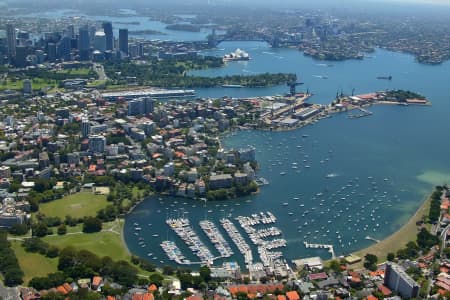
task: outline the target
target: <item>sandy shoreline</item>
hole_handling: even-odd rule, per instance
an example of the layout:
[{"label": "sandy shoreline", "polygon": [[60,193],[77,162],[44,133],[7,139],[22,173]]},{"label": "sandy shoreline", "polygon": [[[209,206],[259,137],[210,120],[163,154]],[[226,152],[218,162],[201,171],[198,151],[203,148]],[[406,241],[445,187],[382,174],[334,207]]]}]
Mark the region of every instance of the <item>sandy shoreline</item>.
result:
[{"label": "sandy shoreline", "polygon": [[387,253],[391,252],[396,253],[400,249],[404,247],[408,242],[416,240],[416,236],[419,228],[415,223],[422,220],[423,216],[427,216],[429,211],[431,197],[427,196],[427,197],[422,204],[411,218],[398,230],[378,243],[372,245],[368,247],[352,253],[362,258],[368,253],[370,253],[378,256],[380,262],[385,261]]}]

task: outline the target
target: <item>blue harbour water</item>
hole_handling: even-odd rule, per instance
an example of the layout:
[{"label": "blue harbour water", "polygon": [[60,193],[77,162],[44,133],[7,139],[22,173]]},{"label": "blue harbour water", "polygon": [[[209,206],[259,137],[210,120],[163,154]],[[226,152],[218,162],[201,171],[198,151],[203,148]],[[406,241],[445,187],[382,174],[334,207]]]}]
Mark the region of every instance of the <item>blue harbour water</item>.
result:
[{"label": "blue harbour water", "polygon": [[[29,17],[52,18],[82,17],[98,21],[110,21],[113,25],[114,36],[118,38],[118,34],[120,28],[126,28],[131,31],[151,29],[163,33],[161,34],[142,34],[136,35],[130,34],[130,36],[138,39],[170,41],[201,41],[206,39],[209,34],[211,34],[211,29],[205,28],[201,28],[199,32],[192,32],[172,30],[166,29],[167,24],[143,16],[135,15],[135,11],[126,10],[122,10],[123,15],[114,16],[86,15],[85,13],[75,10],[51,10],[44,13],[40,12],[31,14],[22,15],[18,15],[15,17]],[[188,19],[189,15],[179,16]],[[215,31],[219,34],[223,31]]]},{"label": "blue harbour water", "polygon": [[[198,225],[198,221],[207,218],[214,221],[228,240],[227,236],[220,226],[219,219],[225,216],[232,218],[261,211],[272,211],[278,218],[278,224],[289,244],[283,251],[288,259],[317,255],[328,259],[329,255],[325,250],[305,249],[303,241],[333,244],[338,255],[351,252],[373,244],[365,236],[382,239],[401,227],[415,212],[434,185],[449,182],[450,176],[447,160],[450,144],[447,116],[450,111],[449,62],[437,67],[417,64],[412,56],[378,49],[365,59],[340,62],[326,62],[313,60],[294,49],[271,49],[266,43],[250,42],[227,42],[219,45],[219,49],[208,53],[212,55],[222,55],[239,48],[246,50],[252,58],[249,62],[230,62],[224,68],[194,71],[193,74],[213,76],[270,72],[295,72],[304,84],[300,89],[308,89],[315,94],[309,101],[319,103],[329,103],[340,90],[348,94],[355,88],[355,94],[388,89],[406,89],[424,94],[433,102],[433,106],[376,106],[368,108],[375,114],[369,117],[349,120],[344,113],[311,126],[289,132],[243,131],[229,135],[223,140],[226,148],[237,148],[248,145],[255,145],[260,168],[258,175],[270,180],[270,185],[263,187],[258,195],[229,201],[205,203],[181,198],[151,198],[140,204],[127,218],[124,235],[132,253],[151,258],[155,263],[169,263],[159,246],[160,242],[167,238],[182,246],[182,242],[164,222],[166,217],[187,216],[204,242],[209,243]],[[266,96],[286,93],[287,86],[254,89],[248,88],[235,89],[223,88],[197,90],[197,95],[203,97],[220,97],[226,95],[234,97]],[[133,226],[136,221],[144,227],[139,235],[150,241],[144,249],[138,245]],[[375,79],[384,75],[392,75],[393,81]],[[234,259],[242,262],[241,254],[235,254]],[[188,248],[182,248],[184,253],[189,253]]]},{"label": "blue harbour water", "polygon": [[[258,175],[269,180],[270,184],[263,187],[258,195],[228,201],[203,203],[197,200],[155,196],[143,201],[127,216],[124,231],[125,240],[132,253],[149,259],[156,264],[171,264],[158,244],[167,239],[175,241],[190,260],[197,261],[165,222],[166,217],[187,216],[195,230],[214,254],[218,254],[200,229],[198,222],[206,218],[214,222],[233,248],[235,255],[231,258],[242,263],[242,257],[220,225],[220,218],[270,211],[278,218],[277,226],[281,228],[288,245],[283,251],[287,259],[318,255],[328,259],[329,255],[325,250],[305,249],[303,241],[333,244],[338,255],[357,250],[374,243],[364,238],[368,235],[377,239],[385,238],[403,225],[414,214],[434,185],[450,182],[450,171],[448,161],[450,145],[448,116],[450,112],[450,62],[434,67],[417,63],[412,56],[378,49],[363,60],[336,62],[317,61],[294,49],[272,49],[267,44],[258,42],[223,42],[216,50],[203,53],[221,56],[240,48],[248,52],[252,59],[246,62],[229,62],[223,68],[195,71],[191,73],[207,76],[219,76],[235,74],[252,74],[268,72],[295,72],[304,85],[299,90],[309,89],[315,95],[308,101],[318,103],[329,103],[338,92],[359,94],[388,89],[404,89],[422,93],[433,102],[433,106],[376,106],[368,108],[374,115],[358,119],[349,119],[343,113],[304,128],[287,132],[243,131],[229,135],[222,141],[227,148],[237,148],[249,145],[255,146],[260,167]],[[196,89],[199,97],[245,97],[284,94],[288,89],[285,85],[263,88],[224,88]],[[129,25],[128,29],[151,29],[163,31],[168,34],[159,38],[170,40],[198,40],[206,38],[206,32],[194,33],[167,31],[162,23],[136,17],[96,17],[96,19],[127,22],[140,21],[141,25]],[[377,76],[391,75],[394,80],[376,80]],[[133,229],[136,222],[143,229],[138,233]],[[146,247],[139,246],[140,238],[144,239]]]}]

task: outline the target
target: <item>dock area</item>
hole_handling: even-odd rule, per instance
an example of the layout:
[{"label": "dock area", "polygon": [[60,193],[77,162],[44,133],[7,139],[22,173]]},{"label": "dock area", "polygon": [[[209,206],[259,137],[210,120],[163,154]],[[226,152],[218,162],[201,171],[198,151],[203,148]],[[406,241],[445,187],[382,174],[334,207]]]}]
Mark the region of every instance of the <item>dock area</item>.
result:
[{"label": "dock area", "polygon": [[220,220],[222,226],[225,230],[238,249],[244,257],[244,262],[245,260],[246,265],[251,265],[253,262],[253,257],[252,252],[250,247],[234,225],[231,220],[224,218]]},{"label": "dock area", "polygon": [[328,253],[329,251],[333,259],[335,259],[336,258],[333,245],[329,244],[325,244],[309,243],[305,241],[304,244],[306,248],[316,248],[328,249]]},{"label": "dock area", "polygon": [[370,236],[366,236],[365,238],[366,240],[370,240],[374,242],[378,243],[381,241]]},{"label": "dock area", "polygon": [[358,110],[361,112],[359,113],[349,113],[347,117],[350,119],[360,118],[372,115],[373,113],[369,111],[368,110],[361,107],[359,107],[354,110]]},{"label": "dock area", "polygon": [[209,250],[200,239],[191,226],[189,220],[185,218],[180,218],[178,219],[167,219],[166,222],[169,226],[185,243],[193,253],[195,255],[199,258],[201,262],[209,264],[213,262],[215,258]]},{"label": "dock area", "polygon": [[200,226],[204,232],[208,237],[215,247],[219,252],[221,256],[222,257],[226,258],[230,257],[234,254],[231,248],[224,238],[215,225],[215,224],[210,221],[206,220],[204,220],[199,222]]}]

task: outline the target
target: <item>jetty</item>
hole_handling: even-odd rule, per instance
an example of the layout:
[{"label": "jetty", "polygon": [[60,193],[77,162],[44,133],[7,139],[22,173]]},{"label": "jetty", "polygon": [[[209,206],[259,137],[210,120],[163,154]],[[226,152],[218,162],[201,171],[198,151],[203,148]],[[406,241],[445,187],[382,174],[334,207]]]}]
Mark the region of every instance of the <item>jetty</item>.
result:
[{"label": "jetty", "polygon": [[373,113],[369,111],[368,110],[361,107],[360,107],[356,109],[360,111],[360,113],[356,114],[348,114],[348,117],[349,119],[360,118],[372,115]]},{"label": "jetty", "polygon": [[380,243],[380,240],[374,238],[370,236],[366,236],[365,238],[366,240],[370,240],[377,243]]},{"label": "jetty", "polygon": [[283,235],[280,229],[274,226],[264,228],[260,229],[256,229],[255,226],[272,224],[276,222],[276,217],[270,212],[261,212],[253,214],[250,216],[238,216],[236,219],[254,245],[257,246],[259,257],[264,267],[271,267],[274,269],[282,269],[285,264],[282,251],[270,251],[274,249],[288,246],[287,245],[287,241],[283,238],[278,237],[272,240],[265,239],[268,238]]},{"label": "jetty", "polygon": [[177,219],[167,219],[166,222],[169,226],[185,243],[194,254],[204,263],[210,264],[216,259],[209,250],[203,243],[190,225],[189,219],[184,218]]},{"label": "jetty", "polygon": [[309,243],[305,241],[304,244],[306,248],[316,248],[328,249],[328,253],[329,251],[333,259],[335,259],[336,258],[333,245],[329,244],[325,244]]},{"label": "jetty", "polygon": [[220,220],[222,227],[223,227],[239,250],[244,257],[244,260],[247,265],[251,265],[253,262],[253,257],[252,252],[250,247],[234,225],[231,220],[224,218]]},{"label": "jetty", "polygon": [[202,229],[219,252],[221,256],[222,257],[226,258],[231,256],[234,254],[231,248],[217,228],[212,222],[207,220],[202,220],[199,224]]}]

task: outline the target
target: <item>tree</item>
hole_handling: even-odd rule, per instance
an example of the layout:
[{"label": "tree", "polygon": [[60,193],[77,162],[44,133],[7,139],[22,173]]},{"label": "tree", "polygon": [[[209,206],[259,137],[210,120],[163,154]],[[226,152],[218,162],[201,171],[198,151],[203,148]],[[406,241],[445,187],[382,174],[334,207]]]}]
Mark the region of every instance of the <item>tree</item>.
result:
[{"label": "tree", "polygon": [[152,283],[159,287],[159,286],[163,286],[162,285],[164,278],[161,274],[157,273],[153,273],[155,274],[150,275],[149,279],[150,281],[150,283]]},{"label": "tree", "polygon": [[67,230],[67,226],[65,224],[61,224],[58,228],[57,230],[57,234],[59,235],[63,235],[66,234]]},{"label": "tree", "polygon": [[377,256],[372,254],[366,254],[365,256],[364,267],[369,270],[374,271],[377,269],[377,265],[376,264],[378,260]]},{"label": "tree", "polygon": [[15,235],[24,235],[29,232],[29,228],[27,224],[14,224],[8,231],[10,234]]},{"label": "tree", "polygon": [[59,254],[59,249],[55,246],[49,246],[48,250],[47,251],[46,256],[50,258],[54,258],[58,256]]},{"label": "tree", "polygon": [[389,261],[393,261],[395,258],[395,254],[390,252],[390,253],[387,254],[387,260]]},{"label": "tree", "polygon": [[131,287],[137,280],[137,269],[125,261],[119,261],[113,264],[111,277],[120,284],[126,287]]},{"label": "tree", "polygon": [[202,280],[202,281],[207,283],[208,282],[211,280],[211,271],[209,267],[205,265],[205,266],[200,267],[199,274],[200,272],[200,276]]},{"label": "tree", "polygon": [[84,219],[83,226],[83,232],[86,233],[91,233],[98,232],[102,230],[102,223],[100,219],[93,217],[87,217]]},{"label": "tree", "polygon": [[418,234],[417,235],[417,245],[423,250],[428,250],[435,245],[439,243],[439,238],[436,236],[431,234],[426,228],[422,228]]},{"label": "tree", "polygon": [[330,269],[337,273],[341,271],[340,266],[340,264],[338,260],[332,260],[330,263]]},{"label": "tree", "polygon": [[32,235],[38,237],[43,237],[47,235],[48,231],[48,227],[44,222],[40,222],[32,226]]}]

